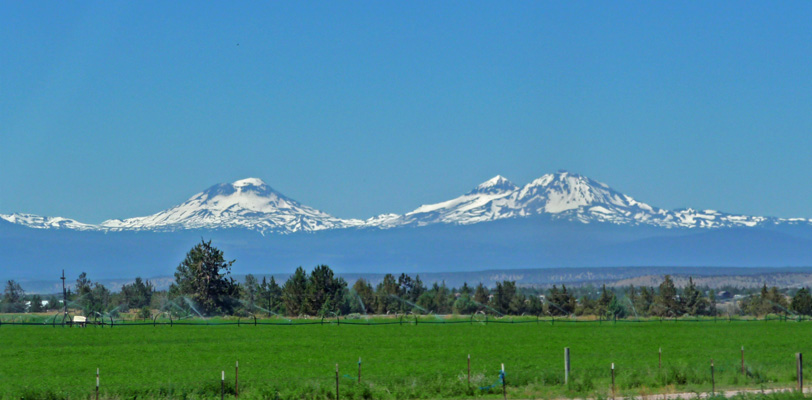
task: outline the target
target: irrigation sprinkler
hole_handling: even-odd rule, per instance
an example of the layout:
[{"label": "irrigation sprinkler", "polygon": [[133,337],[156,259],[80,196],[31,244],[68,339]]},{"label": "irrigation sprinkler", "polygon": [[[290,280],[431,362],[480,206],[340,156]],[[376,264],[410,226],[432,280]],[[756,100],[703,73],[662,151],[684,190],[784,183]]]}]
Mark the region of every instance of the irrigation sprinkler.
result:
[{"label": "irrigation sprinkler", "polygon": [[99,372],[99,368],[97,368],[96,375],[95,397],[96,400],[100,399],[99,398],[99,389],[100,383]]},{"label": "irrigation sprinkler", "polygon": [[336,400],[339,400],[339,367],[337,363],[336,366],[335,371],[336,393]]},{"label": "irrigation sprinkler", "polygon": [[225,370],[221,371],[221,400],[224,400],[224,371]]},{"label": "irrigation sprinkler", "polygon": [[62,280],[63,292],[63,297],[64,315],[68,315],[68,310],[67,305],[68,307],[67,295],[65,282],[66,276],[65,278],[64,268],[62,271],[62,275],[60,279]]},{"label": "irrigation sprinkler", "polygon": [[361,381],[361,368],[362,362],[361,357],[359,357],[358,364],[358,382],[360,385]]},{"label": "irrigation sprinkler", "polygon": [[741,346],[741,372],[743,376],[746,375],[745,370],[745,361],[744,346]]},{"label": "irrigation sprinkler", "polygon": [[710,371],[711,371],[712,391],[712,396],[715,395],[715,382],[714,367],[714,363],[712,358],[711,360]]},{"label": "irrigation sprinkler", "polygon": [[239,363],[240,362],[236,361],[235,370],[235,398],[239,399],[239,382],[238,377]]}]

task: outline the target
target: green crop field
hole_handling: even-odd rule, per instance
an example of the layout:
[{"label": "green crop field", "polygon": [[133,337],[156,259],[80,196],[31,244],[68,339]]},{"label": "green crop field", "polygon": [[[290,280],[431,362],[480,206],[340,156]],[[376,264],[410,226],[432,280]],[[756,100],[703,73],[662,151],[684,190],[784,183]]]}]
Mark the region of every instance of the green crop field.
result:
[{"label": "green crop field", "polygon": [[[0,325],[0,393],[5,398],[93,398],[96,368],[100,369],[100,398],[220,398],[222,370],[226,375],[226,397],[235,397],[235,362],[239,361],[239,398],[335,398],[335,364],[339,364],[340,398],[502,398],[502,386],[498,384],[500,364],[505,363],[508,399],[608,396],[611,390],[610,365],[615,363],[617,395],[711,390],[710,360],[714,359],[716,389],[786,387],[795,385],[795,352],[812,354],[812,324],[805,322],[721,322],[588,322],[494,323],[357,325],[328,323],[302,326],[292,325],[129,326],[73,328],[64,327]],[[564,385],[564,347],[571,348],[572,369],[569,384]],[[741,376],[741,346],[745,347],[747,376]],[[466,355],[471,354],[471,382],[469,386]],[[361,383],[357,383],[359,356],[362,360]],[[662,347],[662,368],[658,368],[658,350]]]}]

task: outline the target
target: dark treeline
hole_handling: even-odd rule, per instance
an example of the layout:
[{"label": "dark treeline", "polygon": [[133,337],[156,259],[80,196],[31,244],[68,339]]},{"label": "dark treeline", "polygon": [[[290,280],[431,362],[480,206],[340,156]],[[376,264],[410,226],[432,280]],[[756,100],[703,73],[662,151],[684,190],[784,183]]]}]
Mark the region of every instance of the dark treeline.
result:
[{"label": "dark treeline", "polygon": [[[204,240],[191,250],[177,268],[174,283],[167,291],[156,291],[151,282],[138,278],[114,294],[99,283],[92,283],[85,273],[80,274],[68,296],[68,308],[84,314],[113,315],[124,312],[133,312],[144,319],[164,312],[174,315],[252,315],[323,316],[358,314],[466,314],[566,316],[592,316],[604,318],[648,317],[711,316],[720,315],[720,301],[729,306],[725,314],[763,316],[769,314],[812,314],[812,297],[806,288],[799,289],[790,296],[788,291],[764,286],[760,291],[732,300],[729,291],[719,291],[725,298],[717,300],[716,292],[696,286],[691,278],[683,289],[676,287],[671,277],[666,275],[658,287],[595,288],[591,286],[572,288],[553,286],[547,289],[517,287],[515,281],[501,281],[491,289],[479,283],[474,286],[448,287],[443,283],[424,284],[418,276],[387,274],[380,283],[374,284],[359,278],[351,287],[326,265],[319,265],[308,272],[300,266],[283,284],[263,277],[261,281],[249,274],[241,284],[230,277],[230,269],[234,261],[227,261],[222,252]],[[59,295],[44,299],[38,295],[26,296],[19,284],[8,280],[0,306],[0,312],[40,312],[60,310],[63,306]]]}]

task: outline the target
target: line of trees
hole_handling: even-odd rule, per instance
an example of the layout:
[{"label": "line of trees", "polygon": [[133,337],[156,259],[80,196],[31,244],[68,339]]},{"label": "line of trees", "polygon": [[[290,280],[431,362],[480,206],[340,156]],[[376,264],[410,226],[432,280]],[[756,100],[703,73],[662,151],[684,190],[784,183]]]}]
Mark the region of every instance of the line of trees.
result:
[{"label": "line of trees", "polygon": [[[86,316],[93,313],[110,314],[126,310],[135,310],[145,318],[159,311],[175,314],[226,315],[276,314],[290,316],[329,316],[333,315],[414,313],[419,314],[471,314],[479,312],[506,315],[596,316],[608,318],[647,317],[714,316],[719,312],[714,291],[697,287],[691,277],[683,288],[676,287],[672,278],[666,275],[658,287],[592,288],[572,288],[552,286],[548,289],[517,287],[516,282],[505,280],[488,289],[480,282],[474,288],[465,283],[460,288],[449,288],[442,282],[426,286],[418,276],[387,274],[376,286],[361,277],[350,286],[326,265],[318,265],[309,272],[300,267],[281,285],[272,277],[260,280],[249,274],[241,284],[230,276],[234,260],[227,261],[222,251],[211,245],[211,241],[202,241],[190,250],[175,272],[175,281],[167,291],[158,292],[150,282],[139,277],[115,294],[98,282],[91,282],[86,273],[81,273],[68,297],[70,308],[82,310]],[[791,298],[776,287],[765,287],[733,304],[738,306],[737,313],[746,315],[787,314],[812,315],[812,296],[807,288],[798,289]],[[16,281],[7,281],[0,306],[2,312],[38,312],[61,308],[59,300],[52,295],[45,308],[39,295],[27,296]]]}]

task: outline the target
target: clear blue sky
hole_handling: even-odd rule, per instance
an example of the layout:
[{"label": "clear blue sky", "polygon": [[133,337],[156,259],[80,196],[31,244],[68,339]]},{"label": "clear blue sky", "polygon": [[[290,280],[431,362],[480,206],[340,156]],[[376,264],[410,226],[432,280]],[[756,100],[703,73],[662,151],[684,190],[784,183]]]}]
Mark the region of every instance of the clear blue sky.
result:
[{"label": "clear blue sky", "polygon": [[583,173],[651,205],[672,208],[688,206],[759,215],[812,218],[812,2],[472,2],[144,2],[10,2],[0,6],[0,213],[22,212],[74,218],[86,222],[146,215],[170,207],[213,184],[254,176],[293,198],[337,216],[365,218],[384,212],[405,212],[424,204],[450,199],[498,173],[521,185],[543,174],[560,169]]}]

